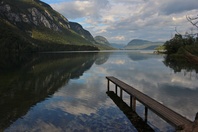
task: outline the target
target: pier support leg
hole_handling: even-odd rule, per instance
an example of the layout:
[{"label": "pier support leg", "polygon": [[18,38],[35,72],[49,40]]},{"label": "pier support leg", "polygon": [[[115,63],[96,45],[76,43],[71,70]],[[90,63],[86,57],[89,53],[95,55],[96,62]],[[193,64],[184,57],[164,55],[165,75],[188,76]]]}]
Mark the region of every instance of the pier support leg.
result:
[{"label": "pier support leg", "polygon": [[122,92],[123,92],[121,88],[120,89],[120,97],[122,100]]},{"label": "pier support leg", "polygon": [[115,85],[115,92],[117,96],[117,85]]},{"label": "pier support leg", "polygon": [[148,109],[145,105],[145,122],[147,122],[148,118]]},{"label": "pier support leg", "polygon": [[133,96],[131,94],[130,96],[130,106],[132,109],[132,100]]},{"label": "pier support leg", "polygon": [[110,90],[110,86],[108,78],[107,80],[107,88],[108,92]]},{"label": "pier support leg", "polygon": [[136,110],[136,98],[134,97],[132,97],[132,108],[135,112]]}]

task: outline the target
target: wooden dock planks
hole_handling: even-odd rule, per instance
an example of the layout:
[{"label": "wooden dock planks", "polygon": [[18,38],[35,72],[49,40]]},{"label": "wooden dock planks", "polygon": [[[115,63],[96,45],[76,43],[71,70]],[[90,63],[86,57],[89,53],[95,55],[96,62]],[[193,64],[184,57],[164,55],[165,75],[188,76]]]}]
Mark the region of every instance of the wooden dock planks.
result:
[{"label": "wooden dock planks", "polygon": [[[181,115],[172,110],[160,103],[148,96],[141,92],[137,90],[131,86],[125,83],[114,77],[110,76],[106,77],[108,81],[108,86],[110,81],[116,85],[116,87],[118,87],[134,97],[140,102],[152,111],[162,118],[170,124],[174,126],[176,128],[182,127],[182,126],[191,124],[194,123]],[[109,86],[108,87],[109,89]]]}]

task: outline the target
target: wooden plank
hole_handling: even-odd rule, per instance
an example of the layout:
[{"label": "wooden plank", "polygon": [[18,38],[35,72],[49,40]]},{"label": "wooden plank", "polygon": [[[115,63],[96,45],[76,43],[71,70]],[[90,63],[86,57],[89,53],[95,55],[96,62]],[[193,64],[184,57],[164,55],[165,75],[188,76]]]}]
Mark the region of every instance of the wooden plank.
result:
[{"label": "wooden plank", "polygon": [[110,76],[105,78],[107,78],[107,79],[118,86],[123,90],[134,97],[140,102],[152,111],[162,118],[175,127],[177,127],[188,124],[192,124],[192,121],[191,121],[179,114],[165,106],[148,96],[125,83],[121,81],[114,77]]}]

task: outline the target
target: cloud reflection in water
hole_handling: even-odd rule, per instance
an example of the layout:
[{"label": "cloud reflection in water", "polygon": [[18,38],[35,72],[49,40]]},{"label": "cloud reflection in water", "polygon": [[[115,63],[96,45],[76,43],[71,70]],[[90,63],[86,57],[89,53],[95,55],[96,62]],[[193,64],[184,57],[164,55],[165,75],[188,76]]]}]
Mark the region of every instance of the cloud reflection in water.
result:
[{"label": "cloud reflection in water", "polygon": [[[198,82],[196,78],[190,79],[182,73],[173,73],[171,69],[167,67],[163,64],[163,56],[130,52],[116,52],[110,53],[98,53],[95,61],[90,68],[85,71],[77,78],[70,79],[67,83],[59,88],[57,92],[56,92],[48,98],[32,107],[27,114],[12,124],[7,130],[33,130],[70,131],[78,130],[79,131],[108,131],[121,130],[136,131],[134,127],[130,123],[130,122],[125,116],[106,95],[107,83],[105,76],[114,76],[122,80],[155,99],[188,118],[193,120],[198,108],[197,98],[198,92]],[[163,123],[159,122],[155,119],[155,115],[151,113],[149,116],[150,123],[153,123],[164,131],[172,129]],[[143,111],[143,105],[138,105],[137,109],[141,115]],[[128,96],[125,93],[124,100],[129,100]],[[193,75],[197,76],[194,72]]]}]

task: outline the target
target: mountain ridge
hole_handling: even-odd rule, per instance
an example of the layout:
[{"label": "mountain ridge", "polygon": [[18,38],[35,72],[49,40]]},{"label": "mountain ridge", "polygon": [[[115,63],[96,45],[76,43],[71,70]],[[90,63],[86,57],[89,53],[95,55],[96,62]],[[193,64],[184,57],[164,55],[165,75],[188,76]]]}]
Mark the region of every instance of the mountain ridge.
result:
[{"label": "mountain ridge", "polygon": [[153,50],[157,47],[164,44],[164,42],[154,42],[146,40],[140,39],[134,39],[130,41],[124,48],[125,49],[137,50],[146,49]]},{"label": "mountain ridge", "polygon": [[79,34],[84,38],[94,43],[95,43],[94,37],[91,35],[91,33],[83,28],[82,25],[78,24],[80,23],[74,22],[69,21],[70,28],[78,34]]},{"label": "mountain ridge", "polygon": [[94,39],[96,42],[96,43],[104,45],[106,45],[110,46],[110,44],[108,40],[103,36],[95,36]]},{"label": "mountain ridge", "polygon": [[[42,51],[65,50],[99,50],[99,48],[93,43],[93,39],[90,33],[86,30],[79,24],[81,29],[82,33],[78,33],[71,28],[70,23],[66,18],[56,11],[49,5],[39,0],[19,0],[15,1],[11,0],[0,0],[0,20],[1,32],[4,31],[5,33],[4,35],[0,34],[0,47],[4,48],[9,51],[21,51],[19,52],[28,51]],[[16,41],[10,36],[15,36]],[[85,35],[89,33],[88,37]],[[20,44],[23,43],[23,46]]]}]

